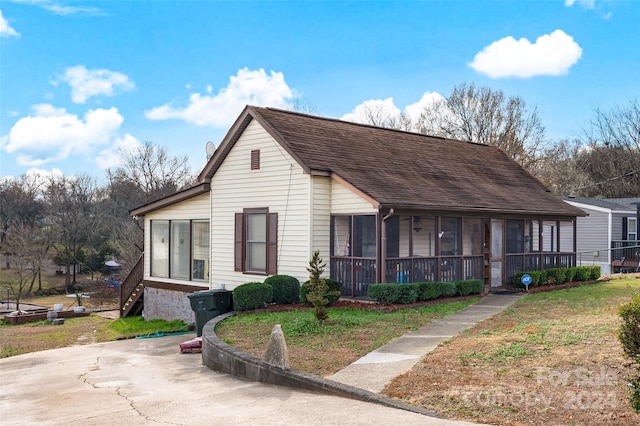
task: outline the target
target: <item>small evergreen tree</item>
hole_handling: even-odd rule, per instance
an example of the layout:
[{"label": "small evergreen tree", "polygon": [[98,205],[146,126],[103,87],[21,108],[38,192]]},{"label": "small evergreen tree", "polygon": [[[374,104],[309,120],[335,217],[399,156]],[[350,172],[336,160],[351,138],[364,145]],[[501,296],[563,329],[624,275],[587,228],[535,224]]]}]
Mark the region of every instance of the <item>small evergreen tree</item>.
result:
[{"label": "small evergreen tree", "polygon": [[326,266],[319,254],[319,251],[315,251],[310,261],[307,269],[310,274],[310,279],[308,285],[308,291],[306,295],[307,300],[314,308],[314,314],[317,320],[322,323],[328,319],[328,313],[326,307],[329,303],[328,295],[329,296],[335,295],[336,291],[330,291],[325,278],[320,278]]}]

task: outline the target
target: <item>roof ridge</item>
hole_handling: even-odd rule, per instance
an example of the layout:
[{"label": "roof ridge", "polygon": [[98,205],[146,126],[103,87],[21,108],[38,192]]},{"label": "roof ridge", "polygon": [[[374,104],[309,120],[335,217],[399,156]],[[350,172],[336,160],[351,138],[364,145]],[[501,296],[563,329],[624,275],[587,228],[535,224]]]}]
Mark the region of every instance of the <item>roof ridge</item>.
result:
[{"label": "roof ridge", "polygon": [[343,120],[339,118],[322,116],[295,111],[272,107],[261,107],[250,105],[251,108],[259,112],[261,110],[269,110],[274,112],[306,117],[323,121],[328,121],[348,125],[350,125],[379,130],[394,132],[428,138],[438,139],[450,142],[466,143],[490,148],[499,149],[498,147],[489,144],[478,142],[449,138],[442,136],[434,135],[412,131],[394,128],[377,126],[372,124],[362,123]]}]

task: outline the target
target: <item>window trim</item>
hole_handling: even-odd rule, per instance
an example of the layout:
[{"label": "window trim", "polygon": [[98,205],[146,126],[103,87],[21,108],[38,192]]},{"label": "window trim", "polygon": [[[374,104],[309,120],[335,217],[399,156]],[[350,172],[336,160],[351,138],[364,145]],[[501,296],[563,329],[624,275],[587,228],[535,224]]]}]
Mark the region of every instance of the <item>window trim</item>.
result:
[{"label": "window trim", "polygon": [[[235,213],[234,224],[234,271],[246,274],[267,276],[277,274],[277,242],[278,214],[269,211],[268,207],[264,208],[245,208],[242,213]],[[247,235],[246,227],[248,214],[266,214],[266,233],[265,237],[266,247],[266,263],[265,270],[250,270],[247,266]]]},{"label": "window trim", "polygon": [[[209,269],[209,277],[204,279],[193,279],[193,240],[194,242],[193,227],[193,223],[206,223],[210,233],[211,222],[210,219],[151,219],[149,224],[151,233],[149,241],[150,249],[149,259],[150,263],[149,274],[150,278],[155,278],[170,279],[179,281],[208,282],[210,278],[211,271]],[[189,252],[188,269],[188,274],[187,278],[177,278],[172,276],[172,235],[172,224],[175,222],[184,222],[188,223],[188,236],[189,240],[187,244],[187,248]],[[153,264],[154,259],[153,240],[153,234],[154,222],[165,223],[167,224],[168,235],[167,248],[168,253],[167,258],[167,275],[154,275]],[[208,242],[208,248],[207,259],[210,263],[211,249],[211,242],[209,237]]]},{"label": "window trim", "polygon": [[[638,221],[636,217],[627,217],[626,225],[626,229],[627,231],[625,236],[628,241],[637,241],[638,239]],[[632,222],[636,223],[635,224],[635,232],[631,232],[630,230],[631,228],[630,223]],[[631,238],[631,235],[634,235],[634,238]]]}]

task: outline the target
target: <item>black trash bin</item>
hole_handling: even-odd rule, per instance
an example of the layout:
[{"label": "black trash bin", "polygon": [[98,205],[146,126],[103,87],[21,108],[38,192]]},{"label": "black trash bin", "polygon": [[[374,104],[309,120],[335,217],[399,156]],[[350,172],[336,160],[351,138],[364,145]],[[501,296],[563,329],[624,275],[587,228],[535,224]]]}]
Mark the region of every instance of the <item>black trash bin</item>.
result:
[{"label": "black trash bin", "polygon": [[232,292],[227,290],[209,290],[196,292],[188,295],[196,319],[197,337],[202,336],[202,331],[204,326],[208,321],[217,316],[230,311],[232,303]]}]

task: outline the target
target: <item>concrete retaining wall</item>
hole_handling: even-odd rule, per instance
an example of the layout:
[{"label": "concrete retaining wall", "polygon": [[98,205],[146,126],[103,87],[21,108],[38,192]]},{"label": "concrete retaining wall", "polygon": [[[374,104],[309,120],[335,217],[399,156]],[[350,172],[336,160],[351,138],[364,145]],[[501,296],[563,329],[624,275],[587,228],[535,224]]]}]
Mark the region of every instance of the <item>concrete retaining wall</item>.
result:
[{"label": "concrete retaining wall", "polygon": [[362,400],[435,417],[439,415],[426,409],[408,404],[365,390],[306,373],[294,370],[284,370],[267,364],[262,360],[229,345],[219,339],[215,332],[216,324],[235,314],[233,312],[216,317],[205,324],[202,337],[202,360],[204,365],[216,371],[223,372],[242,379],[299,389],[332,394],[354,399]]}]

